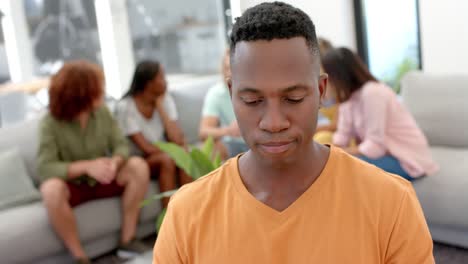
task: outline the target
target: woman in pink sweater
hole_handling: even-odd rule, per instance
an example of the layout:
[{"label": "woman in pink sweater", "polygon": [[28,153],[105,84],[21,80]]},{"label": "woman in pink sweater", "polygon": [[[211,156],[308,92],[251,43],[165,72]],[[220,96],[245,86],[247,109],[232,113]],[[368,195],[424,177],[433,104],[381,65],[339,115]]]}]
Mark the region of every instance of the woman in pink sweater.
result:
[{"label": "woman in pink sweater", "polygon": [[[360,58],[347,48],[339,48],[332,50],[325,54],[322,61],[324,70],[329,74],[329,89],[334,89],[337,99],[340,104],[337,129],[333,139],[334,144],[343,147],[350,153],[388,172],[397,174],[409,180],[433,173],[439,168],[432,158],[426,138],[407,109],[399,102],[393,90],[384,84],[377,81],[375,77],[371,74]],[[358,143],[355,147],[349,147],[349,141],[354,138]]]}]

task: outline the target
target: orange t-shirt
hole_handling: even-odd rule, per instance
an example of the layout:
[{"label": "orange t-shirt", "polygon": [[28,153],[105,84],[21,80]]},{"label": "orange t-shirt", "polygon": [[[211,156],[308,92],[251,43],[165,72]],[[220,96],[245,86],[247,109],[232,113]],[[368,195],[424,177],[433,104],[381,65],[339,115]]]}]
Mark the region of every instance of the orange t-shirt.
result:
[{"label": "orange t-shirt", "polygon": [[392,175],[353,157],[335,147],[331,147],[330,156],[320,176],[295,202],[282,212],[278,212],[259,201],[249,193],[243,183],[238,170],[238,158],[231,159],[219,169],[180,189],[172,198],[154,249],[153,263],[158,264],[187,263],[214,264],[245,263],[263,264],[340,263],[406,263],[411,264],[434,263],[432,252],[433,243],[421,208],[411,184],[398,176]]}]

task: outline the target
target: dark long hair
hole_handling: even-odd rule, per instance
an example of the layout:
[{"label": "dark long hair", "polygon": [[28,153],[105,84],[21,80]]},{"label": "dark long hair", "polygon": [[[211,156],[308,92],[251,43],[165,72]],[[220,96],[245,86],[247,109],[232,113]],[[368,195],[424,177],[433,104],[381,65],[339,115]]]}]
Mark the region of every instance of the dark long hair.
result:
[{"label": "dark long hair", "polygon": [[338,102],[344,102],[348,100],[354,92],[360,89],[367,81],[378,81],[369,71],[367,67],[359,57],[350,50],[346,48],[336,48],[325,53],[322,59],[322,63],[324,70],[328,75],[336,90],[336,95]]},{"label": "dark long hair", "polygon": [[124,97],[133,96],[142,92],[143,92],[148,82],[152,80],[157,77],[160,71],[160,63],[156,61],[145,60],[147,61],[141,61],[137,66],[134,73],[130,88]]}]

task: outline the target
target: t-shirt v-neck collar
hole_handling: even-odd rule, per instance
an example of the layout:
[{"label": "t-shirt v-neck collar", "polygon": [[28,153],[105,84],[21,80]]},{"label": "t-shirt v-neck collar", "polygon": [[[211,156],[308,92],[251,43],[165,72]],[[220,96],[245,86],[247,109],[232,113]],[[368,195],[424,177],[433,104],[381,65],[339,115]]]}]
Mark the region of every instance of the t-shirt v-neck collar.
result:
[{"label": "t-shirt v-neck collar", "polygon": [[233,159],[229,166],[233,166],[229,170],[235,172],[231,177],[233,185],[239,194],[239,198],[248,210],[266,217],[275,221],[282,221],[298,213],[307,206],[308,201],[319,194],[323,189],[322,187],[329,181],[333,174],[333,162],[336,149],[331,145],[328,159],[320,175],[310,187],[289,206],[282,211],[277,211],[276,209],[272,208],[255,198],[248,190],[241,179],[239,169],[239,162],[240,155]]},{"label": "t-shirt v-neck collar", "polygon": [[138,108],[137,103],[135,99],[136,98],[130,97],[129,100],[135,112],[141,120],[142,120],[146,123],[150,123],[154,120],[156,115],[157,115],[157,111],[155,109],[153,112],[151,118],[147,118],[143,113],[142,114]]}]

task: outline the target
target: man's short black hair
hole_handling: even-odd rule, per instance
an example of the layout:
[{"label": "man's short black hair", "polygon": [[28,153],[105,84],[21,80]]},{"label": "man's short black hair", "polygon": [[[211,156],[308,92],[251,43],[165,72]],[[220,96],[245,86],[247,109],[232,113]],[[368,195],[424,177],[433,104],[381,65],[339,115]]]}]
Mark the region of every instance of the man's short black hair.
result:
[{"label": "man's short black hair", "polygon": [[314,25],[309,16],[301,10],[283,2],[266,2],[247,9],[242,16],[237,18],[232,30],[230,38],[230,45],[231,55],[235,52],[236,43],[243,41],[270,40],[275,39],[287,39],[295,37],[304,37],[314,56],[319,54],[318,44]]}]

